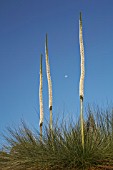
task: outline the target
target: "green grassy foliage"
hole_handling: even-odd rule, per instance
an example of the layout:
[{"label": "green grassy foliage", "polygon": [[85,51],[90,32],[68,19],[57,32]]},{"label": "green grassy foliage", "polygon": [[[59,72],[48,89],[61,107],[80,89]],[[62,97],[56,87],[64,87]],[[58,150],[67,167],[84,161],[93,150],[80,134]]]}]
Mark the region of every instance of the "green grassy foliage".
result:
[{"label": "green grassy foliage", "polygon": [[8,144],[4,148],[4,150],[0,152],[0,167],[4,170],[64,170],[85,169],[87,170],[93,168],[103,167],[105,169],[106,166],[113,169],[113,115],[112,110],[107,111],[103,111],[99,109],[93,110],[88,108],[86,121],[85,119],[84,124],[84,136],[85,140],[84,147],[84,151],[83,149],[81,141],[80,123],[79,121],[75,124],[71,123],[68,125],[65,123],[58,125],[53,126],[53,130],[51,132],[48,127],[45,127],[44,132],[42,137],[42,141],[40,141],[40,136],[38,132],[33,133],[26,125],[24,122],[20,128],[16,129],[12,128],[8,128],[8,133],[9,131],[10,136],[4,136]]}]

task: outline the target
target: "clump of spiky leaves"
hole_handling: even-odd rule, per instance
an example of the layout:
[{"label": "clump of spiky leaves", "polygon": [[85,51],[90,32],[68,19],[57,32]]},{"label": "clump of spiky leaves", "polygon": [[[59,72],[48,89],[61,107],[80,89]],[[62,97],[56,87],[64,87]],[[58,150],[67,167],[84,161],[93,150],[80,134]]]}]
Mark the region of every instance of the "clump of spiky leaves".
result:
[{"label": "clump of spiky leaves", "polygon": [[18,130],[9,128],[8,130],[11,136],[5,137],[10,145],[5,148],[9,150],[0,154],[0,166],[4,170],[8,169],[11,170],[27,170],[31,169],[42,170],[64,170],[71,169],[69,170],[78,169],[85,169],[87,170],[92,168],[92,167],[96,169],[100,167],[105,169],[105,166],[113,169],[113,116],[112,111],[108,111],[104,112],[98,109],[95,111],[89,108],[88,110],[88,114],[87,118],[84,123],[84,153],[81,141],[81,134],[80,123],[72,124],[67,125],[66,123],[62,123],[58,126],[54,126],[51,136],[51,132],[47,125],[44,129],[44,134],[42,137],[43,141],[40,141],[40,136],[37,132],[34,133],[23,123],[21,128],[18,128]]}]

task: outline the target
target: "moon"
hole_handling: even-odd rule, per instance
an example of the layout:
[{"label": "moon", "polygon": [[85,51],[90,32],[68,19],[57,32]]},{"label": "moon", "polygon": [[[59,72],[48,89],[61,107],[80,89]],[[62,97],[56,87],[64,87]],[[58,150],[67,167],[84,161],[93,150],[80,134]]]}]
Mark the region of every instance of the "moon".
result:
[{"label": "moon", "polygon": [[68,75],[63,76],[66,78],[68,78]]}]

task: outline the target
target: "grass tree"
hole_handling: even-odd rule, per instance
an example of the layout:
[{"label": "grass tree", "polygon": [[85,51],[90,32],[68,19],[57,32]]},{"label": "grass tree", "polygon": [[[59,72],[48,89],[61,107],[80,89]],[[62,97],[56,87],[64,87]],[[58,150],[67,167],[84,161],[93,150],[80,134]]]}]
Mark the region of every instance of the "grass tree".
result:
[{"label": "grass tree", "polygon": [[80,49],[81,64],[81,72],[80,81],[79,88],[80,102],[80,116],[81,128],[81,132],[82,144],[84,150],[84,125],[83,110],[83,106],[84,92],[84,78],[85,74],[84,61],[84,49],[83,42],[82,27],[82,15],[80,11],[79,27],[79,35]]},{"label": "grass tree", "polygon": [[52,84],[50,72],[49,58],[48,55],[48,38],[46,33],[45,49],[46,63],[46,69],[47,77],[48,85],[49,99],[49,104],[50,118],[50,129],[52,129]]},{"label": "grass tree", "polygon": [[42,55],[41,53],[40,60],[40,79],[39,92],[39,97],[40,111],[40,120],[39,124],[40,128],[40,137],[42,141],[42,133],[43,119],[43,93],[42,95],[43,90],[43,86],[42,73]]}]

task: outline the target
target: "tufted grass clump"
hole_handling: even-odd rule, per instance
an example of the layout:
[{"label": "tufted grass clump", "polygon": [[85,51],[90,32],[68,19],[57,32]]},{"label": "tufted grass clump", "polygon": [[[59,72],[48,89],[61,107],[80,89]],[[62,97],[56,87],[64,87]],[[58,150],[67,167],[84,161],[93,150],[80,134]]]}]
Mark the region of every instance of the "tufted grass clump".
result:
[{"label": "tufted grass clump", "polygon": [[7,142],[7,145],[5,145],[3,150],[0,153],[0,167],[3,170],[65,170],[74,170],[78,169],[91,170],[102,168],[100,169],[113,169],[113,116],[112,109],[110,110],[103,111],[99,109],[94,110],[90,108],[88,108],[86,121],[85,119],[84,124],[84,150],[82,146],[81,139],[80,120],[76,124],[72,123],[68,125],[64,122],[60,124],[53,126],[52,133],[49,127],[49,125],[44,128],[44,132],[41,141],[40,139],[40,135],[37,131],[33,132],[29,129],[25,123],[22,123],[21,128],[13,129],[15,128],[8,128],[8,135],[4,136]]}]

